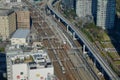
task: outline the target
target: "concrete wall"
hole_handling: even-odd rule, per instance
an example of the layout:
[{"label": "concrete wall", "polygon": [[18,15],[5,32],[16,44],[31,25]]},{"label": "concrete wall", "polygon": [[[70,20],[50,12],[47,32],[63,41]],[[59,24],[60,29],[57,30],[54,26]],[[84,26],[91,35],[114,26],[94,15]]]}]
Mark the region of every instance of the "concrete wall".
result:
[{"label": "concrete wall", "polygon": [[11,45],[28,45],[27,41],[26,43],[27,39],[25,38],[13,38],[9,39],[11,40]]}]

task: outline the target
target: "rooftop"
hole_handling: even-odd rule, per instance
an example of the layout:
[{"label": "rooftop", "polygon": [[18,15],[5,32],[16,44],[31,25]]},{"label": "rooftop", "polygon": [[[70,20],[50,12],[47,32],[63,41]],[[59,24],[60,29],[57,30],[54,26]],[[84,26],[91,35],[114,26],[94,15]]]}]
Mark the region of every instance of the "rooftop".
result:
[{"label": "rooftop", "polygon": [[6,16],[12,13],[13,12],[15,12],[11,9],[0,9],[0,16]]},{"label": "rooftop", "polygon": [[16,30],[17,31],[13,34],[12,38],[26,38],[30,32],[30,30],[28,29],[20,29]]},{"label": "rooftop", "polygon": [[12,65],[23,64],[23,63],[28,64],[30,70],[31,69],[35,69],[44,68],[48,68],[52,67],[52,65],[51,60],[50,60],[48,55],[46,51],[42,50],[37,51],[39,52],[20,52],[22,53],[16,52],[17,53],[13,55],[9,55],[12,63]]},{"label": "rooftop", "polygon": [[[23,63],[21,64],[25,63],[28,64],[29,68],[31,69],[42,68],[40,67],[45,68],[52,67],[52,64],[50,59],[48,55],[46,50],[44,49],[38,49],[36,48],[37,46],[38,45],[34,46],[33,51],[32,49],[28,51],[30,52],[24,52],[22,47],[21,47],[18,45],[9,45],[11,46],[8,45],[6,49],[6,53],[8,57],[9,56],[12,63],[12,65],[20,64]],[[34,49],[35,47],[35,51]]]}]

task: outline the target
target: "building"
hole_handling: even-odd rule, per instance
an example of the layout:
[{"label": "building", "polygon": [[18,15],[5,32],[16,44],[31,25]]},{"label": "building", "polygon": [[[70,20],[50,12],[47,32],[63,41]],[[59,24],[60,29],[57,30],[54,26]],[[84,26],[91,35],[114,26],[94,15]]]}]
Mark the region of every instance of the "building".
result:
[{"label": "building", "polygon": [[26,5],[21,1],[23,0],[4,0],[3,5],[5,6],[2,6],[8,8],[19,7],[23,7],[21,6]]},{"label": "building", "polygon": [[97,14],[97,1],[99,0],[92,0],[92,13],[93,19],[95,22],[96,24]]},{"label": "building", "polygon": [[18,2],[21,2],[21,0],[6,0],[6,3]]},{"label": "building", "polygon": [[5,80],[6,76],[6,54],[4,53],[0,53],[0,80]]},{"label": "building", "polygon": [[92,16],[92,0],[77,0],[76,3],[76,13],[78,17],[81,17]]},{"label": "building", "polygon": [[98,26],[102,28],[103,29],[110,29],[114,27],[115,13],[116,8],[115,4],[116,6],[116,1],[114,0],[98,0],[97,7],[97,24],[96,22],[97,26]]},{"label": "building", "polygon": [[54,75],[54,68],[48,55],[46,51],[44,50],[38,49],[40,50],[33,50],[31,49],[27,50],[27,47],[22,49],[20,47],[12,46],[7,46],[6,50],[7,54],[6,52],[7,70],[7,76],[8,80],[54,80],[52,78],[54,77],[49,75]]},{"label": "building", "polygon": [[1,9],[0,12],[0,37],[2,40],[6,40],[10,38],[10,37],[13,33],[14,31],[15,33],[16,27],[16,15],[14,11],[13,10],[5,9]]},{"label": "building", "polygon": [[15,2],[6,2],[6,0],[1,0],[0,3],[0,8],[9,9],[13,9],[13,7],[20,7],[24,4],[21,3]]},{"label": "building", "polygon": [[30,36],[29,38],[30,30],[28,29],[17,29],[15,33],[13,35],[10,40],[11,41],[11,45],[28,45],[29,41]]},{"label": "building", "polygon": [[17,15],[17,28],[30,28],[30,12],[29,11],[25,9],[25,10],[16,11]]},{"label": "building", "polygon": [[75,6],[75,0],[61,0],[62,5],[65,10],[70,9],[74,9],[75,8],[74,4]]}]

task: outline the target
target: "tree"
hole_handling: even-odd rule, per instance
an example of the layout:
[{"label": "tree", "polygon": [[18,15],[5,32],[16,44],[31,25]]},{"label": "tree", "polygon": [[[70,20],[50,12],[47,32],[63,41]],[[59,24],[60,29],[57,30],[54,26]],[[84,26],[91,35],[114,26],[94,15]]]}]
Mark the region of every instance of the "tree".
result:
[{"label": "tree", "polygon": [[2,47],[1,49],[0,47],[0,52],[4,52],[5,50],[6,49]]}]

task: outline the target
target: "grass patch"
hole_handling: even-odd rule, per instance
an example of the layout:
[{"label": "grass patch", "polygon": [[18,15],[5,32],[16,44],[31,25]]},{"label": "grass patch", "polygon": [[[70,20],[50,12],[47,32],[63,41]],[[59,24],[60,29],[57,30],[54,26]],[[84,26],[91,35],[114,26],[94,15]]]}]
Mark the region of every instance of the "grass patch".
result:
[{"label": "grass patch", "polygon": [[119,65],[120,65],[120,61],[115,61],[114,64]]},{"label": "grass patch", "polygon": [[118,58],[118,57],[117,53],[111,53],[109,52],[107,53],[109,57],[111,57],[112,60],[116,58]]},{"label": "grass patch", "polygon": [[110,42],[106,42],[108,43],[102,42],[104,43],[100,43],[102,44],[104,48],[114,48],[113,44]]},{"label": "grass patch", "polygon": [[110,66],[115,72],[116,73],[119,75],[120,71],[119,68],[112,64],[114,63],[111,63],[110,65]]},{"label": "grass patch", "polygon": [[110,38],[107,33],[104,32],[100,35],[103,35],[103,41],[110,41]]},{"label": "grass patch", "polygon": [[4,52],[5,50],[6,49],[2,47],[1,49],[0,47],[0,52]]},{"label": "grass patch", "polygon": [[73,9],[68,9],[70,10],[65,10],[63,11],[64,15],[67,19],[74,19],[76,16],[76,11]]},{"label": "grass patch", "polygon": [[88,23],[90,24],[86,24],[84,28],[84,29],[88,29],[88,32],[93,36],[94,40],[101,41],[110,41],[110,37],[108,35],[104,30],[97,26],[93,23]]},{"label": "grass patch", "polygon": [[29,56],[31,57],[27,59],[26,57],[24,61],[25,62],[27,63],[28,62],[33,62],[34,61],[32,56]]}]

